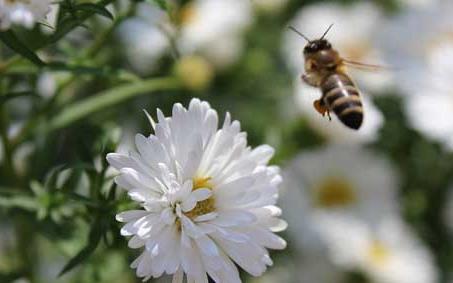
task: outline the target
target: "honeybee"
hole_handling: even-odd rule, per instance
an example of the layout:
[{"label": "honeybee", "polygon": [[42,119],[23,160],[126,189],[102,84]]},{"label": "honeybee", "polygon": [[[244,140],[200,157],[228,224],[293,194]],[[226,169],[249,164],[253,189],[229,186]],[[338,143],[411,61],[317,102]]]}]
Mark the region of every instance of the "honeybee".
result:
[{"label": "honeybee", "polygon": [[359,92],[353,81],[346,72],[346,65],[356,65],[360,67],[379,67],[346,60],[339,55],[338,51],[333,48],[330,42],[325,39],[325,37],[333,25],[330,25],[321,38],[315,40],[311,40],[293,27],[288,27],[301,36],[308,42],[303,49],[303,53],[305,61],[304,67],[305,71],[301,78],[306,83],[314,87],[320,88],[322,95],[320,99],[314,101],[314,108],[325,117],[326,113],[331,120],[330,112],[334,112],[342,123],[351,129],[358,130],[362,124],[363,120],[363,108]]}]

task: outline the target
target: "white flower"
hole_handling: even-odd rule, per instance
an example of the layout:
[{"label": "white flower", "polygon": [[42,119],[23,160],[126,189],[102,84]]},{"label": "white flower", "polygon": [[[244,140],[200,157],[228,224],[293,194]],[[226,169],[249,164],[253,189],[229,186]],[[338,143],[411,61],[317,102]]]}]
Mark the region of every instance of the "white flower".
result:
[{"label": "white flower", "polygon": [[183,54],[190,54],[195,53],[205,56],[216,68],[224,68],[229,66],[236,61],[242,53],[243,47],[243,40],[242,36],[247,27],[249,27],[252,21],[252,9],[250,1],[236,0],[196,0],[184,6],[182,11],[180,37],[178,40],[178,46]]},{"label": "white flower", "polygon": [[451,15],[453,11],[453,2],[444,0],[441,4],[434,4],[423,9],[412,9],[388,23],[388,27],[380,41],[386,51],[389,61],[395,62],[396,66],[400,66],[401,71],[397,72],[398,85],[407,97],[406,110],[411,125],[428,137],[444,144],[447,149],[453,150],[453,81],[450,75],[453,71],[453,42],[452,31],[453,19]]},{"label": "white flower", "polygon": [[46,15],[50,10],[51,0],[0,0],[0,30],[5,30],[9,28],[12,24],[16,24],[21,25],[27,28],[32,28],[36,22],[44,20]]},{"label": "white flower", "polygon": [[330,142],[340,144],[363,143],[375,141],[378,138],[379,130],[382,126],[384,122],[384,117],[380,111],[368,97],[367,95],[362,93],[361,97],[364,109],[364,120],[360,130],[354,130],[347,127],[340,121],[338,119],[334,113],[331,113],[332,120],[331,121],[326,117],[324,117],[313,108],[313,101],[319,99],[321,95],[320,90],[307,85],[298,78],[294,83],[295,87],[295,94],[294,98],[299,111],[307,121],[311,128],[316,131]]},{"label": "white flower", "polygon": [[319,239],[317,222],[320,215],[325,217],[341,215],[351,215],[373,221],[398,213],[397,200],[397,178],[393,167],[385,160],[371,152],[356,146],[342,146],[336,145],[310,152],[302,153],[295,158],[284,171],[284,190],[281,195],[281,206],[285,208],[285,217],[291,227],[288,231],[301,251],[321,252],[324,248],[324,243]]},{"label": "white flower", "polygon": [[325,253],[318,252],[316,253],[306,253],[302,255],[302,257],[298,258],[296,262],[297,266],[295,272],[297,276],[297,280],[291,282],[306,283],[345,283],[347,278],[346,274],[338,267],[332,263]]},{"label": "white flower", "polygon": [[52,97],[55,93],[57,89],[57,82],[54,74],[50,72],[41,72],[41,73],[38,78],[36,84],[36,89],[37,93],[43,97],[48,98]]},{"label": "white flower", "polygon": [[357,270],[366,274],[375,283],[432,283],[437,282],[436,268],[429,250],[424,246],[419,241],[399,218],[389,218],[376,223],[364,221],[353,217],[330,218],[319,219],[323,238],[326,240],[333,261],[340,266],[349,270]]},{"label": "white flower", "polygon": [[134,70],[142,74],[147,74],[151,72],[156,68],[159,58],[169,51],[170,43],[168,38],[164,31],[169,26],[169,21],[165,12],[155,7],[145,3],[140,3],[137,9],[139,12],[138,16],[132,18],[127,20],[119,26],[117,33],[126,59]]},{"label": "white flower", "polygon": [[44,22],[46,24],[41,25],[41,31],[46,34],[51,34],[55,32],[57,28],[58,14],[59,16],[60,7],[59,3],[53,2],[50,4],[49,9]]},{"label": "white flower", "polygon": [[[380,27],[382,24],[383,16],[380,12],[378,7],[370,2],[364,1],[352,6],[348,6],[332,3],[324,3],[307,6],[300,11],[289,24],[299,30],[311,39],[319,38],[331,23],[335,24],[326,37],[335,49],[339,51],[340,56],[347,59],[360,62],[387,66],[380,51],[373,41],[380,32]],[[392,84],[392,72],[384,71],[369,72],[352,68],[348,68],[348,72],[356,82],[359,89],[368,93],[373,94],[385,92],[388,87]],[[304,63],[302,51],[306,41],[298,35],[289,30],[285,33],[283,49],[286,60],[289,66],[296,76],[300,79],[300,75],[303,71]]]},{"label": "white flower", "polygon": [[140,204],[141,209],[123,212],[117,215],[117,220],[127,223],[120,232],[125,236],[132,236],[128,243],[131,248],[144,248],[143,252],[131,265],[140,277],[158,277],[165,273],[174,275],[174,282],[182,282],[185,273],[189,282],[207,282],[208,275],[216,282],[241,282],[235,263],[254,276],[260,276],[272,262],[266,249],[284,249],[286,242],[271,232],[284,230],[287,223],[277,218],[281,212],[275,205],[278,195],[277,185],[281,182],[278,167],[266,166],[273,153],[273,149],[265,144],[252,150],[247,144],[245,133],[241,132],[239,121],[231,121],[228,113],[222,126],[219,130],[217,112],[206,103],[193,98],[187,110],[180,104],[174,104],[172,117],[166,117],[158,110],[158,124],[151,119],[155,134],[148,137],[136,135],[137,152],[132,152],[128,155],[112,153],[107,156],[108,162],[122,173],[115,180],[118,185],[126,190],[131,198]]},{"label": "white flower", "polygon": [[313,253],[296,254],[292,253],[291,254],[279,259],[278,266],[273,267],[261,277],[250,280],[251,283],[263,283],[286,282],[309,283],[346,283],[346,277],[344,272],[337,266],[333,264],[325,254]]}]

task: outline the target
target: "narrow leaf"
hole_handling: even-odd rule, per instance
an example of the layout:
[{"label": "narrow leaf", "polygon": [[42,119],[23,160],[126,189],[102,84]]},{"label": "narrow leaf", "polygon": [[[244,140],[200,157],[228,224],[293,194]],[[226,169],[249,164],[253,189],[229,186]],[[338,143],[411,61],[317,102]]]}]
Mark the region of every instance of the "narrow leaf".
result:
[{"label": "narrow leaf", "polygon": [[60,164],[62,165],[58,165],[52,168],[45,178],[45,182],[44,186],[47,190],[51,191],[56,189],[56,186],[57,178],[61,171],[65,169],[66,167],[66,165]]},{"label": "narrow leaf", "polygon": [[31,98],[39,98],[38,94],[37,96],[33,91],[23,91],[21,92],[15,92],[7,93],[1,96],[0,97],[0,105],[1,105],[12,99],[20,97],[27,96]]},{"label": "narrow leaf", "polygon": [[89,244],[84,248],[67,263],[59,274],[59,277],[63,275],[67,272],[71,270],[78,265],[87,259],[95,250],[97,246],[97,245]]},{"label": "narrow leaf", "polygon": [[96,249],[99,243],[102,238],[104,232],[104,227],[99,219],[96,219],[92,225],[88,239],[87,245],[81,250],[71,259],[68,262],[63,268],[61,272],[59,273],[59,277],[63,275],[67,272],[71,270],[89,258],[93,253]]},{"label": "narrow leaf", "polygon": [[21,41],[15,34],[13,31],[9,30],[8,31],[0,32],[0,40],[7,46],[36,65],[40,67],[44,66],[47,64],[41,60],[36,54],[36,53],[29,48],[28,48],[26,44]]},{"label": "narrow leaf", "polygon": [[80,10],[94,13],[105,17],[111,20],[114,20],[114,16],[104,7],[100,5],[92,3],[83,3],[76,6],[75,7],[76,10]]},{"label": "narrow leaf", "polygon": [[[58,22],[57,29],[55,32],[44,45],[50,44],[54,43],[58,41],[75,28],[79,26],[87,19],[96,13],[93,11],[86,11],[79,14],[81,14],[82,15],[78,15],[77,18],[72,17],[66,18]],[[95,5],[103,7],[109,4],[115,0],[101,0]]]}]

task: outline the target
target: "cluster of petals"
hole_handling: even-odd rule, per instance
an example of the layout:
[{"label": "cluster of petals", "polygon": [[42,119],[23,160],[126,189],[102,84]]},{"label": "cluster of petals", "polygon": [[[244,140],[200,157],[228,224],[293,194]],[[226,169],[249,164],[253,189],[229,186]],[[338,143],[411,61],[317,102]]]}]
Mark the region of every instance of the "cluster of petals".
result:
[{"label": "cluster of petals", "polygon": [[267,249],[283,249],[286,245],[285,241],[273,233],[286,228],[286,223],[278,218],[282,211],[275,205],[278,197],[278,186],[281,181],[278,167],[266,165],[273,154],[273,149],[266,145],[252,149],[247,145],[246,134],[240,130],[240,124],[227,114],[222,127],[218,130],[218,114],[208,103],[193,98],[187,110],[180,104],[174,105],[171,117],[165,117],[161,111],[157,111],[157,123],[149,117],[155,133],[147,137],[137,134],[135,143],[138,151],[132,151],[127,155],[112,153],[107,156],[109,163],[121,173],[114,179],[141,208],[137,210],[126,211],[117,215],[117,220],[126,223],[121,230],[122,235],[131,237],[128,244],[132,248],[144,248],[143,252],[132,264],[138,276],[143,278],[159,277],[164,274],[173,274],[173,282],[182,282],[185,274],[189,282],[207,282],[208,276],[216,282],[241,282],[236,264],[255,277],[261,275],[272,262]]}]

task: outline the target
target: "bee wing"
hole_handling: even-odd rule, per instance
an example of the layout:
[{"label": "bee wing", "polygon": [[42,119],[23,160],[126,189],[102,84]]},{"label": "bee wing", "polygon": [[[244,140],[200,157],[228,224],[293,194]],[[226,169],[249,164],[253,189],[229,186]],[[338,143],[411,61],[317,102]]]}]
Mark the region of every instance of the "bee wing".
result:
[{"label": "bee wing", "polygon": [[376,72],[381,71],[390,71],[394,70],[394,68],[386,66],[370,64],[359,62],[347,59],[342,58],[342,63],[347,66],[353,68],[360,69],[366,71]]}]

